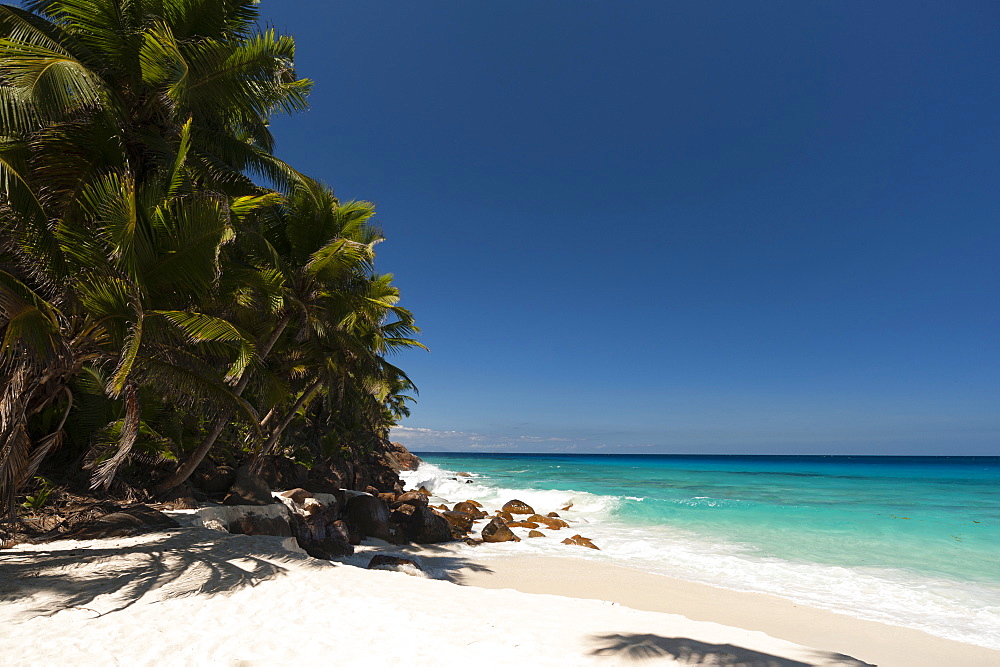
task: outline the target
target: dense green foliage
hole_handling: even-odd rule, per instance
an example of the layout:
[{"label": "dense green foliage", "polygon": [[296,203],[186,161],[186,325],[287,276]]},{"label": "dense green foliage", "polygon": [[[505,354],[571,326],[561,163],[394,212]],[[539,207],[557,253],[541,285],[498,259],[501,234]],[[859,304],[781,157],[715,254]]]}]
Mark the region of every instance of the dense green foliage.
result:
[{"label": "dense green foliage", "polygon": [[131,469],[169,471],[155,480],[161,493],[183,482],[210,450],[241,458],[298,449],[285,435],[299,429],[322,433],[322,450],[382,440],[404,411],[410,379],[385,358],[400,348],[416,346],[412,314],[398,306],[398,289],[374,268],[374,247],[381,239],[370,202],[340,203],[333,193],[275,157],[269,117],[304,109],[311,82],[295,76],[293,39],[259,28],[253,0],[28,0],[19,7],[0,5],[0,438],[0,513],[12,513],[18,491],[57,453],[62,466],[84,466],[94,489],[107,489]]}]

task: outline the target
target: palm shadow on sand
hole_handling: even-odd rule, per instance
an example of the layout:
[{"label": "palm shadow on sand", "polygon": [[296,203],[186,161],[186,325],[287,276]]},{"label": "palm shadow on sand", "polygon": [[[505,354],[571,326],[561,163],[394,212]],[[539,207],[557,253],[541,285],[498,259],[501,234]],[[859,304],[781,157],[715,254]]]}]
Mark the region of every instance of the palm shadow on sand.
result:
[{"label": "palm shadow on sand", "polygon": [[670,659],[689,665],[713,665],[729,667],[812,667],[817,665],[847,667],[870,667],[874,666],[846,655],[823,651],[815,651],[814,659],[809,662],[802,662],[729,644],[712,644],[684,637],[666,637],[650,634],[608,634],[592,636],[592,640],[601,644],[589,653],[594,656],[615,657],[631,662]]},{"label": "palm shadow on sand", "polygon": [[[292,561],[328,564],[303,557],[281,548],[279,538],[263,538],[231,535],[203,529],[149,533],[144,541],[124,547],[109,539],[105,548],[100,541],[88,548],[0,552],[0,601],[13,601],[33,597],[33,605],[25,616],[51,615],[66,609],[83,608],[102,615],[127,608],[154,590],[162,598],[233,592],[283,575],[288,569],[282,565]],[[99,611],[90,607],[99,596],[109,596],[102,599]]]}]

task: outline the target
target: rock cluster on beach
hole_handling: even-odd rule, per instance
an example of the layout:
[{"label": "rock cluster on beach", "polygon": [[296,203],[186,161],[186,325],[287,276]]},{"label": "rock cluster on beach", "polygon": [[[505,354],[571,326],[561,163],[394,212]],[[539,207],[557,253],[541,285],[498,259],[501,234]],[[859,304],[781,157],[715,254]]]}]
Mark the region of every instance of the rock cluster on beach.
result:
[{"label": "rock cluster on beach", "polygon": [[[308,469],[281,457],[268,457],[253,471],[248,465],[236,468],[206,462],[192,478],[192,483],[155,507],[177,510],[193,510],[203,526],[238,534],[292,537],[299,548],[315,558],[328,559],[351,555],[363,539],[374,538],[398,545],[462,541],[472,546],[487,543],[520,542],[522,537],[545,538],[547,531],[558,531],[571,525],[556,512],[541,513],[517,498],[489,511],[471,498],[449,504],[426,488],[405,491],[397,471],[415,468],[421,461],[396,443],[364,469],[345,463],[336,467],[328,463]],[[78,533],[76,526],[83,526],[92,536],[113,536],[146,529],[145,524],[156,524],[155,514],[170,522],[165,516],[144,505],[134,506],[122,515],[123,508],[110,505],[100,513],[93,510],[80,520],[61,521],[44,539],[56,539]],[[578,535],[562,540],[563,544],[598,549],[588,538]],[[560,509],[569,511],[571,504]]]}]

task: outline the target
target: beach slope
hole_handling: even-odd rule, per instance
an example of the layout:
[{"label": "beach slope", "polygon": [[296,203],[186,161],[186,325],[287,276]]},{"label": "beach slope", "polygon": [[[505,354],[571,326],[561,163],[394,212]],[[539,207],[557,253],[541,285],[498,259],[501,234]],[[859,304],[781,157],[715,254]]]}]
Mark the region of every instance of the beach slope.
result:
[{"label": "beach slope", "polygon": [[[686,618],[682,615],[633,609],[612,602],[466,586],[398,572],[371,571],[352,565],[314,560],[290,550],[281,538],[240,536],[192,527],[126,538],[24,545],[0,553],[0,617],[5,641],[0,644],[0,663],[7,665],[50,664],[208,665],[287,664],[292,662],[463,665],[475,660],[497,665],[642,664],[654,659],[658,664],[863,665],[863,660],[775,638],[759,631]],[[514,572],[463,559],[455,549],[437,550],[434,564],[446,576],[482,581],[499,571]]]}]

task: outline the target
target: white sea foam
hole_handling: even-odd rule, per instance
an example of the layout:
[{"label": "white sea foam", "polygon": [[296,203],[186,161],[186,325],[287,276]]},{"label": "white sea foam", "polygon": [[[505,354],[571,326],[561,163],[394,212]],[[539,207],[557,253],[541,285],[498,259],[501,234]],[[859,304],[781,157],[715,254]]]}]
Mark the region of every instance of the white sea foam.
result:
[{"label": "white sea foam", "polygon": [[[861,618],[919,629],[934,635],[1000,650],[1000,590],[972,583],[932,578],[897,569],[848,567],[792,561],[761,555],[745,545],[725,542],[669,526],[639,526],[619,521],[613,514],[622,503],[636,498],[592,494],[587,492],[502,487],[483,475],[458,476],[433,464],[423,463],[418,470],[400,474],[409,489],[424,486],[443,502],[475,500],[491,512],[516,497],[543,514],[555,510],[571,524],[572,533],[547,531],[546,538],[523,539],[517,543],[483,544],[477,551],[490,557],[533,555],[568,555],[627,566],[672,577],[742,591],[773,594],[804,604]],[[600,551],[576,547],[570,554],[560,540],[579,531],[600,547]],[[733,502],[700,496],[685,501],[693,505]]]}]

